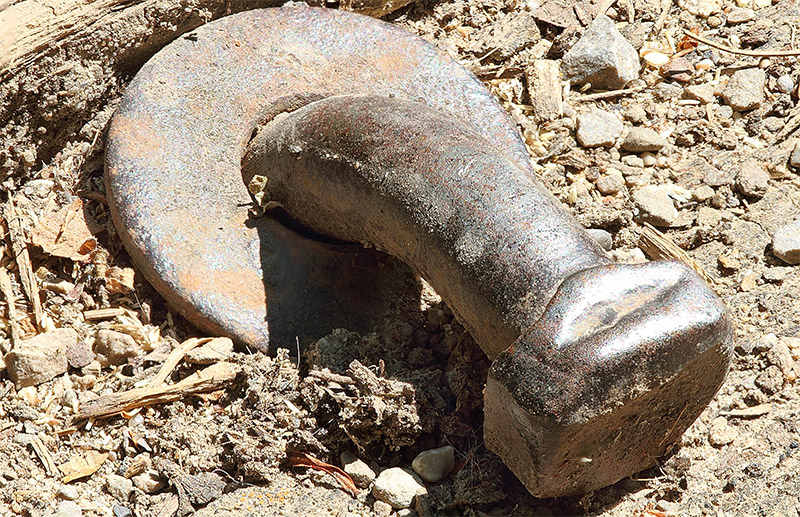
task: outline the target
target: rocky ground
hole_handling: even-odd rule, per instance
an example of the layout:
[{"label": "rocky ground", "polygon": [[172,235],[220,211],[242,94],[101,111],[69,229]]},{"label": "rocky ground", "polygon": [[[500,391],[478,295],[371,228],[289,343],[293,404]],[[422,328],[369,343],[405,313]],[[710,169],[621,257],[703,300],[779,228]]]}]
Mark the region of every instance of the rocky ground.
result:
[{"label": "rocky ground", "polygon": [[[102,184],[103,130],[125,83],[109,87],[102,103],[79,103],[88,90],[64,84],[63,103],[75,101],[81,125],[46,140],[26,126],[27,115],[48,104],[23,106],[6,124],[2,171],[4,214],[0,246],[0,346],[6,358],[0,393],[0,514],[29,515],[206,515],[797,515],[800,510],[800,400],[796,381],[800,351],[800,219],[800,161],[797,57],[782,52],[796,47],[800,3],[763,0],[631,0],[602,3],[607,16],[595,15],[600,2],[457,0],[441,3],[420,1],[385,17],[449,52],[480,77],[518,123],[541,180],[619,262],[646,261],[641,238],[645,223],[660,229],[704,270],[732,311],[736,329],[733,369],[718,395],[672,451],[652,469],[582,497],[535,500],[482,442],[482,388],[489,362],[433,291],[425,288],[418,310],[399,312],[366,336],[338,329],[299,356],[294,350],[272,357],[233,350],[229,340],[196,341],[197,331],[175,314],[132,267],[110,222]],[[210,377],[222,379],[211,391],[88,422],[74,417],[125,390],[148,389],[161,369],[175,385],[200,369],[218,367]],[[42,148],[59,148],[43,160]]]}]

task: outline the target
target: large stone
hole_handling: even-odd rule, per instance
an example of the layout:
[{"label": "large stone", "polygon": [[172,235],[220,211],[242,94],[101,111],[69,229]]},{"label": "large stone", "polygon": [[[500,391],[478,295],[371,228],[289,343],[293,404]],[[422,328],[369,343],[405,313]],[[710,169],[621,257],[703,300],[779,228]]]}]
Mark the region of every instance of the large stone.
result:
[{"label": "large stone", "polygon": [[764,70],[757,68],[749,68],[735,72],[722,92],[722,96],[726,103],[732,108],[737,111],[744,111],[756,108],[761,105],[765,98],[766,75]]},{"label": "large stone", "polygon": [[418,454],[412,462],[412,468],[425,482],[432,483],[436,483],[444,479],[453,471],[455,464],[454,448],[448,445],[443,447],[427,450]]},{"label": "large stone", "polygon": [[614,22],[605,15],[599,15],[586,30],[583,35],[564,56],[562,60],[562,70],[571,83],[575,84],[590,83],[596,88],[603,88],[612,89],[621,88],[639,76],[640,64],[638,54],[634,48],[616,28]]},{"label": "large stone", "polygon": [[340,457],[342,462],[344,472],[350,476],[356,485],[362,488],[368,487],[376,477],[375,472],[363,461],[350,451],[343,451]]},{"label": "large stone", "polygon": [[788,224],[777,229],[774,233],[772,241],[773,253],[776,257],[789,264],[800,264],[800,220],[796,220]]},{"label": "large stone", "polygon": [[23,387],[37,385],[47,381],[67,371],[69,367],[66,354],[67,348],[76,344],[79,338],[75,329],[63,328],[38,335],[28,340],[24,340],[17,344],[5,357],[5,361],[7,373],[18,389]]}]

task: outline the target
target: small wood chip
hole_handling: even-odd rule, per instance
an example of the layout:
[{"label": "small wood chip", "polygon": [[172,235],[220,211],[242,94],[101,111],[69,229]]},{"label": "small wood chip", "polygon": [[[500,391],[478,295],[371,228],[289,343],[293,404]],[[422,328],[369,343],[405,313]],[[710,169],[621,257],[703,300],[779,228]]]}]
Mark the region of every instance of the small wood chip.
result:
[{"label": "small wood chip", "polygon": [[563,113],[562,105],[563,101],[559,66],[557,62],[552,60],[536,60],[524,71],[532,109],[532,115],[538,124],[552,121],[560,117]]},{"label": "small wood chip", "polygon": [[701,277],[712,286],[719,283],[712,277],[682,249],[675,244],[670,238],[649,224],[645,223],[640,241],[640,246],[645,253],[653,260],[678,260],[684,262],[696,272]]},{"label": "small wood chip", "polygon": [[54,476],[58,475],[59,470],[52,456],[40,438],[34,436],[31,441],[32,448],[44,466],[46,471],[49,476]]},{"label": "small wood chip", "polygon": [[85,311],[83,313],[84,320],[94,320],[109,319],[124,315],[135,316],[133,312],[127,309],[121,308],[107,308],[103,309],[97,309]]},{"label": "small wood chip", "polygon": [[57,468],[64,474],[62,479],[62,483],[68,483],[74,480],[89,476],[96,472],[108,457],[109,453],[103,453],[93,450],[89,450],[82,454],[77,454],[68,461]]}]

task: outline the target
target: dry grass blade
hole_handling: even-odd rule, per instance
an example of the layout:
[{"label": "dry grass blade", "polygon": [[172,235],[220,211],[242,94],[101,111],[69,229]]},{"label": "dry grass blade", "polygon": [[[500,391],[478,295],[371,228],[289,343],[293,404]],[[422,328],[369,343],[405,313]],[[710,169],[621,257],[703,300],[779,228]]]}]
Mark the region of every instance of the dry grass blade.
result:
[{"label": "dry grass blade", "polygon": [[292,466],[301,467],[306,467],[325,472],[333,476],[342,487],[344,491],[348,493],[353,497],[357,497],[358,490],[351,477],[339,468],[335,466],[322,461],[314,457],[307,453],[295,450],[290,452],[289,457],[289,461]]},{"label": "dry grass blade", "polygon": [[722,51],[724,51],[735,54],[757,57],[769,57],[800,56],[800,50],[796,50],[772,51],[768,50],[764,51],[758,51],[742,49],[738,49],[715,42],[714,41],[689,31],[684,31],[684,34],[690,38]]},{"label": "dry grass blade", "polygon": [[232,382],[237,376],[239,369],[236,365],[226,362],[221,362],[208,367],[189,376],[176,384],[132,389],[124,392],[106,395],[82,404],[74,420],[104,417],[150,405],[175,401],[191,395],[220,389]]},{"label": "dry grass blade", "polygon": [[712,277],[682,249],[675,244],[670,238],[653,227],[652,225],[645,223],[640,240],[640,246],[645,253],[653,260],[678,260],[685,263],[707,282],[711,285],[716,285],[719,283]]},{"label": "dry grass blade", "polygon": [[85,320],[89,321],[92,320],[109,319],[121,316],[136,316],[130,310],[122,308],[107,308],[103,309],[86,310],[82,313]]}]

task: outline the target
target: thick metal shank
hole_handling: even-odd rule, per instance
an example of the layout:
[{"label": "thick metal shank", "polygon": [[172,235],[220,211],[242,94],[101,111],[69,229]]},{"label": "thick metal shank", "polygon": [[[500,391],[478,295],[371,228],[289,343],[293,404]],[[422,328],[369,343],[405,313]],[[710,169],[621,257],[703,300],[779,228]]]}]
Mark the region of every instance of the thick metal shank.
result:
[{"label": "thick metal shank", "polygon": [[530,173],[471,128],[460,121],[417,102],[380,96],[331,97],[308,105],[269,123],[252,142],[243,166],[244,175],[267,175],[266,199],[279,203],[297,219],[318,231],[345,240],[361,242],[400,258],[430,282],[492,359],[536,321],[562,281],[571,274],[610,262],[597,245],[537,182]]},{"label": "thick metal shank", "polygon": [[455,119],[413,101],[378,96],[340,96],[320,100],[270,122],[257,133],[243,162],[246,175],[262,174],[269,178],[263,193],[268,203],[281,205],[303,223],[329,235],[374,246],[403,260],[433,285],[494,362],[485,391],[485,431],[487,446],[499,454],[533,494],[545,497],[579,493],[605,486],[651,465],[691,424],[720,386],[729,365],[730,318],[722,302],[689,267],[675,262],[657,262],[634,266],[610,264],[566,213],[556,206],[531,176],[485,139]]}]

